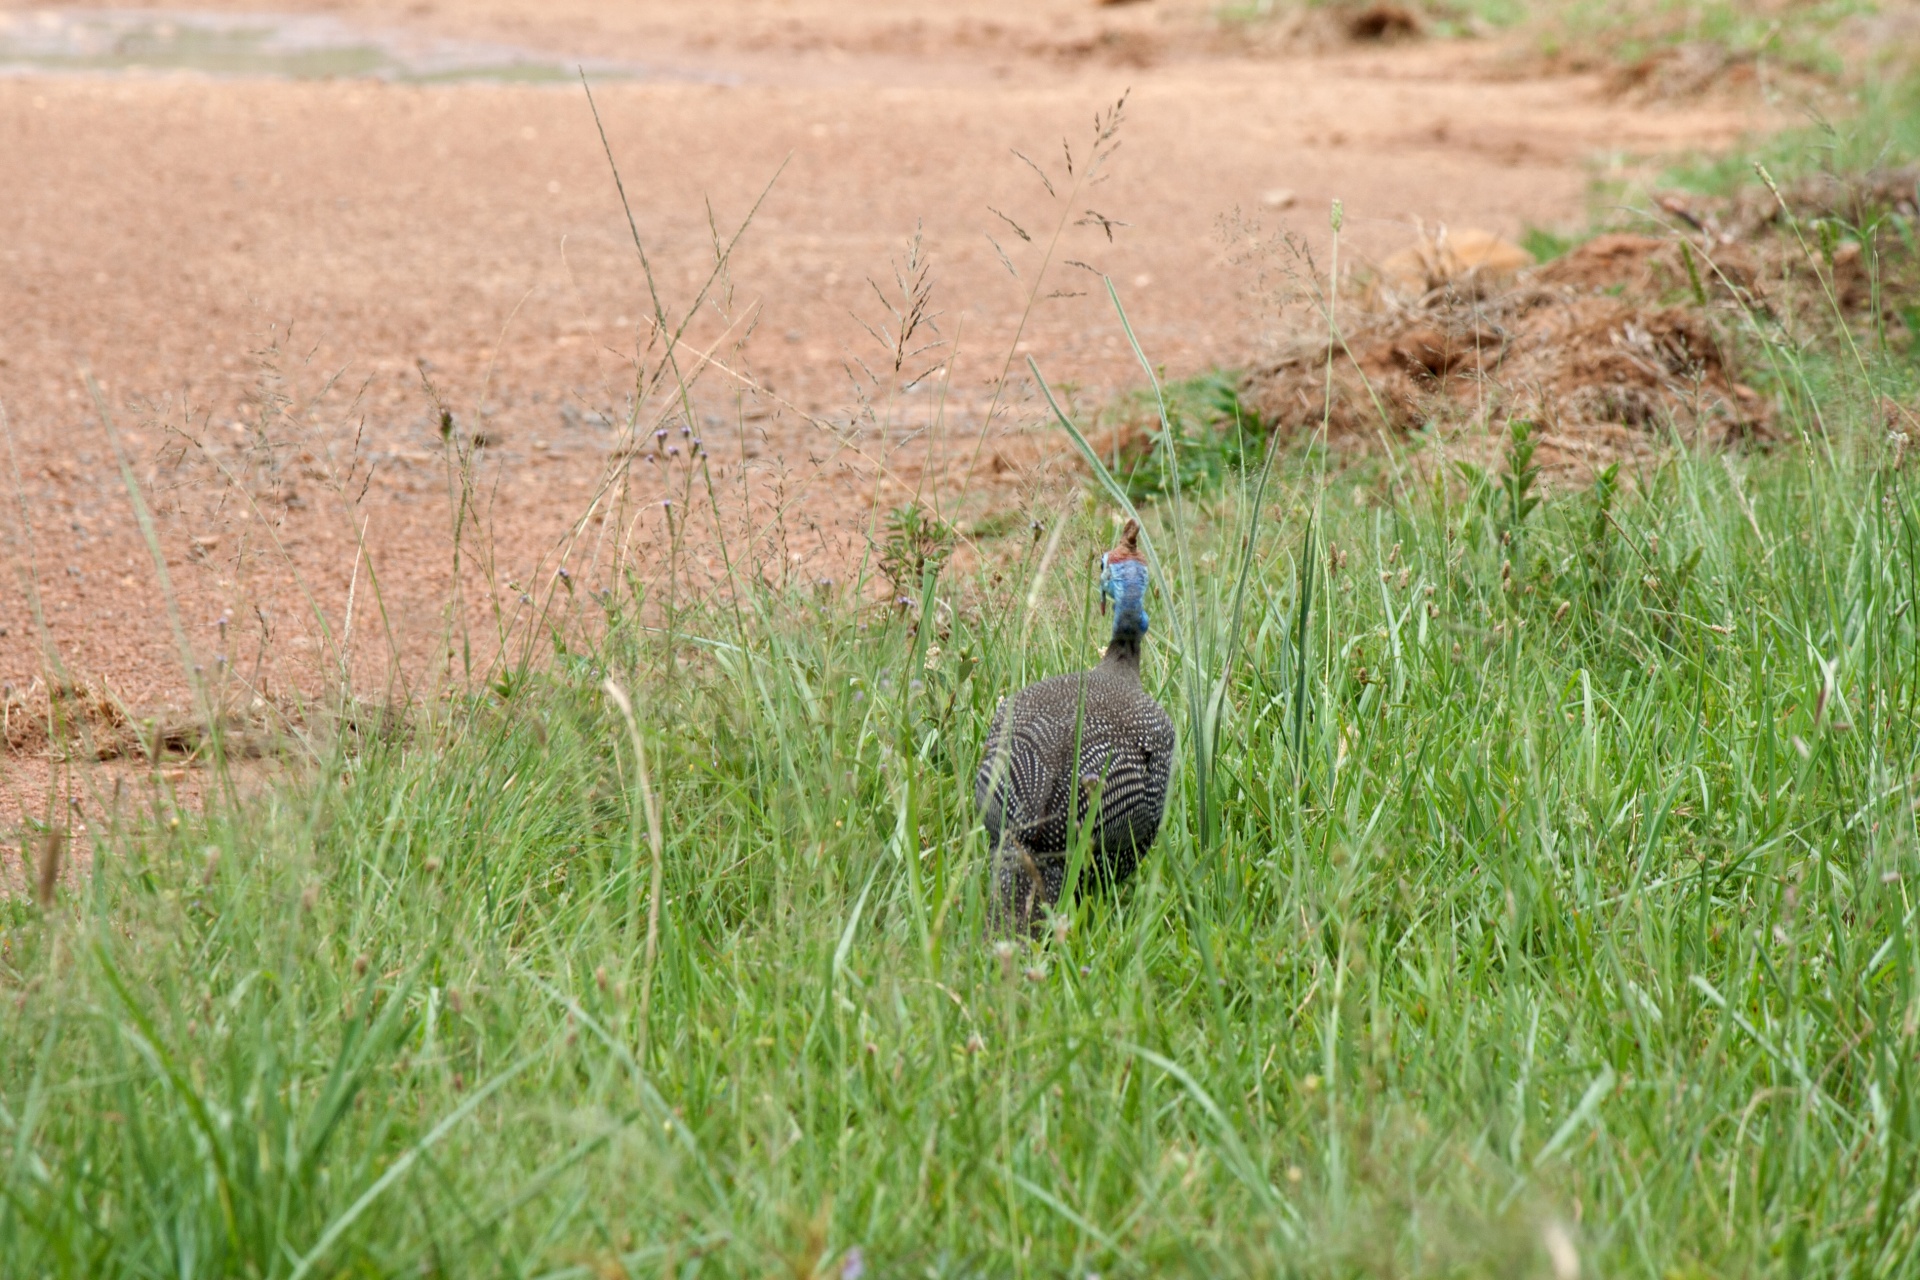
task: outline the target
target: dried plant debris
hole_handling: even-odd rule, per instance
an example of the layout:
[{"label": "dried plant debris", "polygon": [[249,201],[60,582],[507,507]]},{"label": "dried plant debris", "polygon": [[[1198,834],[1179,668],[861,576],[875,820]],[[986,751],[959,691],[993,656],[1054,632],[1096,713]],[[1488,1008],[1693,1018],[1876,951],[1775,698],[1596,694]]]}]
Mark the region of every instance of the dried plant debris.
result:
[{"label": "dried plant debris", "polygon": [[0,725],[4,730],[4,749],[11,754],[51,754],[61,758],[87,758],[112,759],[124,753],[120,741],[126,736],[129,719],[117,698],[102,683],[79,681],[49,684],[37,678],[24,688],[7,687],[0,691]]},{"label": "dried plant debris", "polygon": [[1858,237],[1827,234],[1848,218],[1913,208],[1915,175],[1903,169],[1852,180],[1805,180],[1777,196],[1761,187],[1772,211],[1751,193],[1709,204],[1665,196],[1661,205],[1685,235],[1603,235],[1550,262],[1519,270],[1502,242],[1471,232],[1429,238],[1385,260],[1364,294],[1357,318],[1343,313],[1341,334],[1294,335],[1247,376],[1246,402],[1284,431],[1326,428],[1335,435],[1459,428],[1523,417],[1539,424],[1542,460],[1550,469],[1650,453],[1675,435],[1712,448],[1772,438],[1770,401],[1741,379],[1739,349],[1757,324],[1775,324],[1794,314],[1861,323],[1871,305],[1893,306],[1885,282],[1911,271],[1904,243],[1883,245],[1872,270]]},{"label": "dried plant debris", "polygon": [[[23,690],[7,687],[0,695],[0,746],[6,753],[47,756],[58,759],[108,761],[128,759],[191,761],[208,755],[214,734],[207,717],[172,711],[143,715],[134,713],[101,681],[78,679],[48,685],[38,680]],[[224,710],[217,714],[222,748],[229,758],[261,758],[275,751],[276,737],[263,715]]]},{"label": "dried plant debris", "polygon": [[1368,313],[1331,347],[1327,337],[1297,340],[1249,376],[1246,398],[1264,418],[1292,431],[1326,426],[1335,434],[1400,431],[1526,417],[1541,426],[1543,465],[1650,450],[1670,424],[1687,438],[1718,445],[1766,435],[1770,415],[1767,401],[1732,375],[1725,332],[1703,309],[1631,299],[1537,273],[1505,292],[1484,299],[1437,289],[1413,303]]},{"label": "dried plant debris", "polygon": [[1482,293],[1500,284],[1509,282],[1534,263],[1534,257],[1521,247],[1491,233],[1473,229],[1450,230],[1444,227],[1431,234],[1423,233],[1415,243],[1388,256],[1379,263],[1376,288],[1417,295],[1445,287],[1457,292]]},{"label": "dried plant debris", "polygon": [[1610,94],[1634,101],[1660,101],[1698,97],[1714,90],[1748,89],[1760,80],[1760,49],[1736,49],[1716,41],[1685,41],[1652,49],[1631,60],[1613,66],[1605,78],[1605,88]]},{"label": "dried plant debris", "polygon": [[1786,229],[1789,219],[1805,224],[1829,222],[1852,228],[1870,227],[1889,213],[1911,220],[1920,215],[1920,164],[1880,167],[1857,173],[1816,172],[1775,185],[1748,185],[1727,197],[1705,197],[1681,193],[1662,194],[1658,202],[1664,212],[1719,245],[1760,240]]}]

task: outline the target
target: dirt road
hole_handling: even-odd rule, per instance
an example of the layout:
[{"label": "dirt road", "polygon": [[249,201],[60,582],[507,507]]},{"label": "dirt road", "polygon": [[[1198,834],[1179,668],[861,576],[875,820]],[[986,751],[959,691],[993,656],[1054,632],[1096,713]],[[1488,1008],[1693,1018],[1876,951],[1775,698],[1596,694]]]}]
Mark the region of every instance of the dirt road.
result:
[{"label": "dirt road", "polygon": [[[742,495],[742,518],[795,574],[840,574],[873,506],[930,485],[971,518],[1016,503],[1037,472],[1064,462],[1022,383],[990,429],[974,480],[964,466],[1013,343],[1086,404],[1137,379],[1118,324],[1088,265],[1116,281],[1149,355],[1176,374],[1245,358],[1267,329],[1243,223],[1294,228],[1325,262],[1329,202],[1343,201],[1348,259],[1397,248],[1420,220],[1501,231],[1580,223],[1595,172],[1665,151],[1723,144],[1755,120],[1737,107],[1635,106],[1607,99],[1593,80],[1502,75],[1496,49],[1473,40],[1310,52],[1222,31],[1204,11],[1160,3],[1105,10],[1076,0],[946,5],[816,0],[735,4],[479,1],[327,6],[332,19],[373,30],[509,44],[560,64],[584,56],[629,65],[594,92],[662,302],[678,317],[714,264],[714,247],[766,196],[690,337],[728,359],[703,373],[693,419],[724,492]],[[507,609],[552,587],[557,539],[585,512],[617,449],[653,304],[585,95],[577,84],[403,83],[142,72],[53,74],[32,69],[0,79],[0,389],[11,473],[0,600],[0,674],[22,715],[54,671],[100,683],[134,710],[185,703],[184,661],[109,438],[81,377],[93,373],[156,522],[192,663],[231,696],[286,698],[341,646],[356,599],[352,665],[376,683],[394,649],[424,678],[443,660],[453,543],[440,421],[421,372],[477,452],[492,571],[468,561],[468,588]],[[885,412],[890,430],[860,417],[860,383],[884,364],[882,301],[918,227],[943,347],[920,361],[941,371]],[[661,508],[693,439],[672,434],[636,476],[651,506],[621,517],[642,546],[666,533]],[[42,746],[0,753],[0,827],[44,806],[49,773]],[[1084,170],[1094,119],[1126,94],[1125,118],[1098,186],[1071,192],[1062,140]],[[1025,314],[1041,253],[1064,224],[1041,296]],[[920,427],[938,398],[950,429],[938,453]]]}]

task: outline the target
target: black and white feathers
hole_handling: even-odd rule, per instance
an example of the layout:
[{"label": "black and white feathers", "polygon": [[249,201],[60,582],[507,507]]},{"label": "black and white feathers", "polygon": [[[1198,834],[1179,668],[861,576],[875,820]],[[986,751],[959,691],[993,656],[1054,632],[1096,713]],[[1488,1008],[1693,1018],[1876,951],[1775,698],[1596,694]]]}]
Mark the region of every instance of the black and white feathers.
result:
[{"label": "black and white feathers", "polygon": [[1089,671],[1054,676],[1031,685],[1002,701],[992,723],[976,781],[976,799],[992,852],[990,928],[999,933],[1034,928],[1040,910],[1055,905],[1063,888],[1075,829],[1086,833],[1089,871],[1100,881],[1114,885],[1127,878],[1154,841],[1164,813],[1175,739],[1170,716],[1141,686],[1140,655],[1148,624],[1144,603],[1149,571],[1138,550],[1138,525],[1129,520],[1120,545],[1103,557],[1101,590],[1114,607],[1113,637],[1100,664]]}]

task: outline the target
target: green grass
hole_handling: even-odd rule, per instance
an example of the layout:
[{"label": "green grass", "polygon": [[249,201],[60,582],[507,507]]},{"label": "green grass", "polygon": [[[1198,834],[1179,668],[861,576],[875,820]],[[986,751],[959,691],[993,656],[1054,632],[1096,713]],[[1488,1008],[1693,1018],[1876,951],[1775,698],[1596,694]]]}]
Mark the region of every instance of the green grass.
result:
[{"label": "green grass", "polygon": [[1521,246],[1540,264],[1562,256],[1575,247],[1578,242],[1576,238],[1537,226],[1528,226],[1523,232],[1520,242]]},{"label": "green grass", "polygon": [[1763,164],[1777,181],[1786,182],[1817,173],[1858,174],[1920,160],[1920,74],[1905,74],[1869,80],[1850,92],[1851,112],[1835,120],[1815,119],[1802,127],[1755,138],[1721,156],[1703,157],[1674,169],[1667,178],[1672,184],[1713,194],[1726,194],[1754,182],[1754,164]]},{"label": "green grass", "polygon": [[1213,371],[1166,384],[1157,396],[1149,391],[1122,397],[1101,414],[1116,435],[1105,461],[1132,501],[1139,502],[1170,496],[1182,488],[1212,490],[1262,463],[1270,437],[1266,426],[1241,399],[1239,372]]},{"label": "green grass", "polygon": [[1631,64],[1684,43],[1716,47],[1734,61],[1755,62],[1822,77],[1840,77],[1847,70],[1832,37],[1849,20],[1875,11],[1869,0],[1816,0],[1812,3],[1757,3],[1752,0],[1635,0],[1626,4],[1587,0],[1557,0],[1529,5],[1526,10],[1545,52],[1601,51],[1620,64]]},{"label": "green grass", "polygon": [[[1096,654],[1088,556],[1111,536],[1104,515],[1075,515],[1031,617],[1024,606],[1040,551],[1001,565],[1003,585],[951,576],[952,629],[759,589],[731,609],[680,614],[672,643],[618,615],[600,646],[421,719],[412,736],[340,756],[237,810],[95,828],[93,879],[45,913],[19,899],[0,905],[0,1275],[834,1275],[857,1246],[869,1275],[1552,1275],[1549,1235],[1603,1275],[1902,1274],[1920,1237],[1920,1107],[1915,1078],[1920,545],[1913,477],[1873,451],[1794,447],[1729,465],[1687,456],[1603,491],[1561,494],[1530,513],[1496,477],[1479,492],[1364,463],[1336,477],[1308,565],[1296,563],[1322,460],[1291,457],[1278,475],[1218,760],[1219,836],[1202,846],[1183,775],[1157,852],[1128,889],[1077,904],[1065,938],[1003,958],[980,942],[982,859],[969,778],[998,694]],[[658,968],[645,965],[651,858],[629,737],[599,688],[603,671],[632,687],[665,828]],[[1197,573],[1233,558],[1239,511],[1228,489],[1189,509]],[[1178,705],[1168,627],[1159,627],[1148,679]]]},{"label": "green grass", "polygon": [[[1826,78],[1840,78],[1847,73],[1841,36],[1848,21],[1877,12],[1873,0],[1813,0],[1809,3],[1784,3],[1777,0],[1488,0],[1417,0],[1404,6],[1420,17],[1424,34],[1441,38],[1483,35],[1504,30],[1525,31],[1540,52],[1550,57],[1570,56],[1591,66],[1597,53],[1603,61],[1625,67],[1685,44],[1720,49],[1732,63],[1750,63]],[[1227,25],[1251,24],[1283,17],[1304,9],[1358,12],[1368,6],[1359,0],[1229,0],[1214,7],[1216,18]]]}]

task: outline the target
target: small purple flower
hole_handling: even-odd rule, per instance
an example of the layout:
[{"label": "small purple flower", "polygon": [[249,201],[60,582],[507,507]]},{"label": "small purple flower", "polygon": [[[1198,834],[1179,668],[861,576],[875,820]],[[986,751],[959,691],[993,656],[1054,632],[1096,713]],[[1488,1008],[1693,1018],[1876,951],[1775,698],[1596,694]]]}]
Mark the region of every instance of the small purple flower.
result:
[{"label": "small purple flower", "polygon": [[663,441],[667,438],[668,433],[665,428],[659,428],[654,434],[656,440]]},{"label": "small purple flower", "polygon": [[910,693],[917,694],[923,691],[925,687],[924,682],[918,679],[915,679],[910,682],[909,689]]},{"label": "small purple flower", "polygon": [[560,567],[557,571],[558,577],[565,581],[571,581],[571,576],[568,570],[564,567]]},{"label": "small purple flower", "polygon": [[840,1272],[841,1280],[862,1280],[865,1274],[864,1254],[859,1246],[853,1246],[846,1253]]}]

